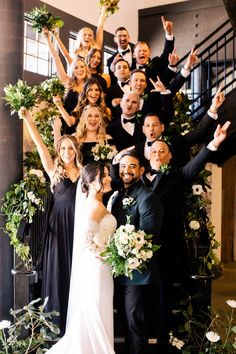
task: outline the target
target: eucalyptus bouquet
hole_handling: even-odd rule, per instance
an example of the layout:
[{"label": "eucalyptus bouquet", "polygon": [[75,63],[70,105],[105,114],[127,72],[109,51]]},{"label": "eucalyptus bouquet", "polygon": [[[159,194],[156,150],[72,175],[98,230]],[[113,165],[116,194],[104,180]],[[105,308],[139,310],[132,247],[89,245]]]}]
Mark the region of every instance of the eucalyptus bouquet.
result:
[{"label": "eucalyptus bouquet", "polygon": [[107,16],[109,16],[113,14],[117,11],[119,10],[118,4],[119,2],[119,0],[100,0],[100,5],[101,7],[104,6],[106,7],[106,11],[105,12]]},{"label": "eucalyptus bouquet", "polygon": [[106,142],[101,142],[97,144],[91,149],[95,161],[102,160],[111,160],[117,153],[115,146],[110,145]]},{"label": "eucalyptus bouquet", "polygon": [[154,252],[158,250],[160,246],[152,244],[152,235],[148,234],[141,230],[136,231],[134,225],[129,224],[129,217],[127,217],[127,225],[122,225],[116,230],[114,234],[110,239],[105,249],[101,254],[105,262],[111,266],[113,276],[116,277],[121,275],[125,275],[131,279],[133,278],[132,270],[136,270],[140,272],[146,268],[148,263],[152,257]]},{"label": "eucalyptus bouquet", "polygon": [[53,102],[53,96],[57,96],[58,94],[62,99],[65,93],[65,87],[61,82],[58,77],[54,76],[53,77],[49,79],[42,82],[40,86],[38,86],[38,91],[41,99],[46,101]]},{"label": "eucalyptus bouquet", "polygon": [[64,23],[62,19],[58,16],[53,16],[47,9],[45,5],[43,5],[43,6],[39,8],[35,7],[32,11],[27,13],[27,15],[28,19],[32,21],[33,25],[32,27],[38,32],[41,33],[43,28],[47,28],[49,31],[53,31],[57,28],[59,28],[63,27]]},{"label": "eucalyptus bouquet", "polygon": [[58,316],[57,311],[46,313],[44,310],[48,300],[48,298],[46,298],[43,304],[35,308],[36,303],[40,302],[41,299],[34,300],[32,301],[21,309],[14,310],[10,309],[10,313],[15,321],[11,322],[7,320],[2,320],[0,323],[0,354],[26,354],[30,353],[41,354],[45,352],[45,348],[49,348],[51,340],[56,340],[60,331],[58,327],[52,321],[52,316]]},{"label": "eucalyptus bouquet", "polygon": [[36,105],[38,91],[36,87],[31,87],[26,84],[26,83],[19,79],[15,85],[9,84],[4,87],[5,97],[5,99],[7,103],[10,107],[11,113],[12,114],[19,111],[21,107],[25,107],[28,110]]}]

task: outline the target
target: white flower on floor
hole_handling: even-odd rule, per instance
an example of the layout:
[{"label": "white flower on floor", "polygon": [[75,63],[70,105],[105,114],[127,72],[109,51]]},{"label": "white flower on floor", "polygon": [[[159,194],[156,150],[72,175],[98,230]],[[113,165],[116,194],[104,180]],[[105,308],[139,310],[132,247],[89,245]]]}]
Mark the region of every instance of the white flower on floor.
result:
[{"label": "white flower on floor", "polygon": [[198,230],[200,227],[200,225],[198,221],[194,220],[192,220],[189,224],[190,228],[193,230]]},{"label": "white flower on floor", "polygon": [[206,333],[206,337],[210,342],[215,343],[219,341],[220,339],[220,337],[217,332],[211,331],[210,331]]},{"label": "white flower on floor", "polygon": [[202,185],[198,184],[198,185],[196,184],[192,186],[192,190],[194,195],[201,195],[203,191]]},{"label": "white flower on floor", "polygon": [[10,327],[11,323],[10,321],[6,320],[2,320],[0,323],[0,330],[2,330]]},{"label": "white flower on floor", "polygon": [[236,301],[234,300],[227,300],[226,303],[232,308],[236,308]]}]

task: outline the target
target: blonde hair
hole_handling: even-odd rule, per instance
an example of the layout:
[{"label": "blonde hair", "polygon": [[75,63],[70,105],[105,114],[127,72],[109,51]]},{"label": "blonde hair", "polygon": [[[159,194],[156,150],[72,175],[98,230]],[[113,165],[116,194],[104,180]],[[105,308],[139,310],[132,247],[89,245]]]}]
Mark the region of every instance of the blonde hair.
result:
[{"label": "blonde hair", "polygon": [[69,135],[63,135],[58,141],[56,151],[56,156],[54,162],[54,169],[53,174],[51,180],[51,190],[53,190],[53,187],[57,184],[62,180],[66,178],[67,178],[65,167],[64,163],[61,158],[60,153],[61,146],[63,141],[67,140],[70,142],[73,149],[75,153],[75,159],[74,163],[76,168],[77,167],[80,171],[82,168],[82,162],[81,164],[82,159],[82,155],[80,151],[78,142],[76,138],[76,137]]},{"label": "blonde hair", "polygon": [[100,144],[100,142],[104,142],[106,139],[106,132],[104,118],[104,114],[103,112],[98,105],[87,105],[83,110],[81,117],[76,129],[76,135],[75,135],[79,143],[80,147],[82,146],[84,138],[86,138],[87,132],[87,123],[88,115],[91,109],[97,109],[98,112],[100,117],[100,122],[97,133],[97,140]]},{"label": "blonde hair", "polygon": [[82,37],[84,30],[87,30],[91,32],[92,34],[93,39],[90,50],[95,44],[95,40],[93,30],[89,27],[84,27],[80,29],[77,34],[76,43],[76,48],[74,52],[77,56],[79,53],[79,51],[84,49],[82,43],[81,44],[82,40]]},{"label": "blonde hair", "polygon": [[68,87],[68,91],[78,86],[79,84],[78,79],[75,77],[74,72],[75,68],[77,64],[77,62],[81,62],[84,64],[86,71],[86,75],[84,79],[84,84],[88,78],[90,78],[91,75],[90,75],[88,67],[84,59],[82,58],[75,58],[72,62],[69,68],[68,73],[70,77],[70,79]]}]

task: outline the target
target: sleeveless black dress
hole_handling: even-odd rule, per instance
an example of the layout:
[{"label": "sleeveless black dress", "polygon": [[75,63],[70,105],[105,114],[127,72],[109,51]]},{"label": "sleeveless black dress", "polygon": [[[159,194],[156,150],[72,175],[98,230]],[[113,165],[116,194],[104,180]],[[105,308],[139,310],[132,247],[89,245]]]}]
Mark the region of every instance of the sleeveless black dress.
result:
[{"label": "sleeveless black dress", "polygon": [[67,311],[70,280],[73,242],[74,224],[75,198],[76,194],[77,181],[73,183],[70,179],[64,179],[55,186],[52,200],[51,211],[48,220],[45,237],[45,241],[43,254],[42,281],[42,299],[49,295],[49,300],[46,307],[46,311],[58,311],[60,316],[53,319],[59,326],[62,334],[64,333],[65,329]]}]

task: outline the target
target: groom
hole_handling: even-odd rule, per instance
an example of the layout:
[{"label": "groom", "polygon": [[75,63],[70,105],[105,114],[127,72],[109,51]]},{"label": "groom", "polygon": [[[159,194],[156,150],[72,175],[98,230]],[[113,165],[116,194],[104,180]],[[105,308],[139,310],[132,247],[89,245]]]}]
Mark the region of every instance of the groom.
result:
[{"label": "groom", "polygon": [[[158,197],[148,188],[142,184],[141,177],[144,172],[143,164],[139,155],[133,150],[131,151],[126,151],[121,157],[119,164],[119,176],[122,181],[123,186],[114,198],[112,202],[112,214],[117,218],[117,227],[127,224],[127,216],[130,216],[130,224],[134,225],[137,230],[143,230],[145,233],[153,235],[152,243],[157,243],[161,227],[163,213],[162,206]],[[147,307],[151,309],[150,302],[154,292],[158,295],[152,305],[152,312],[158,305],[158,301],[160,281],[157,265],[155,259],[158,255],[158,251],[149,262],[146,270],[141,273],[137,271],[133,271],[133,279],[123,276],[118,277],[118,285],[121,297],[119,299],[122,303],[126,325],[125,335],[127,348],[129,354],[146,354],[148,341],[147,329],[148,325],[147,320],[151,314]],[[130,198],[128,205],[124,203],[124,198]]]}]

